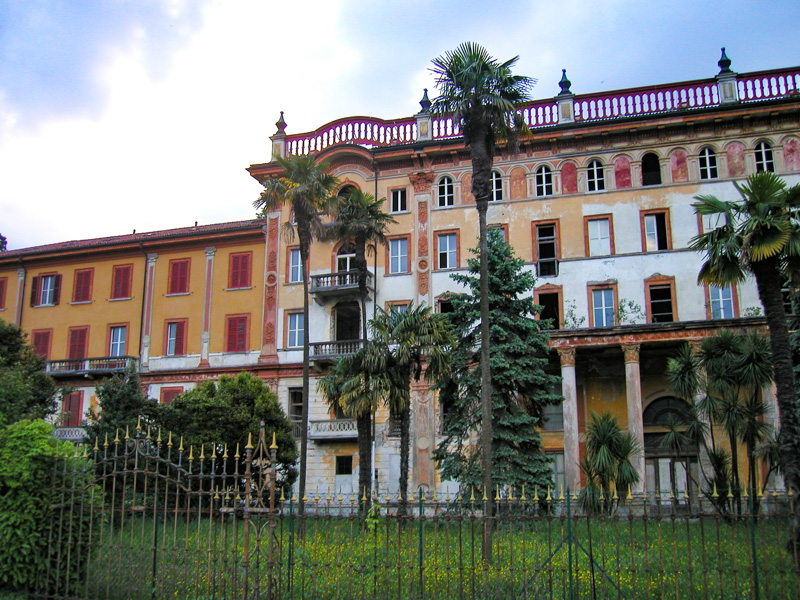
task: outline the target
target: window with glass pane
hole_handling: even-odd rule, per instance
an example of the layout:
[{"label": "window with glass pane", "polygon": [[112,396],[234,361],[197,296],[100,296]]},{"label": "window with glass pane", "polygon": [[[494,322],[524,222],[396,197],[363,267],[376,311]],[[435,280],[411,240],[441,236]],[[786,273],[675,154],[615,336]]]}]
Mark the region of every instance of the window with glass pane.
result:
[{"label": "window with glass pane", "polygon": [[302,392],[302,388],[289,388],[289,418],[293,423],[297,423],[301,422],[302,418],[303,399]]},{"label": "window with glass pane", "polygon": [[553,471],[555,487],[559,494],[566,484],[565,481],[565,470],[564,453],[548,453],[548,457],[550,457]]},{"label": "window with glass pane", "polygon": [[41,284],[40,300],[39,305],[51,305],[55,304],[54,300],[55,294],[55,275],[50,275],[46,276],[42,276],[40,286]]},{"label": "window with glass pane", "polygon": [[405,189],[395,189],[391,191],[391,212],[405,212],[407,209],[407,193]]},{"label": "window with glass pane", "polygon": [[540,277],[551,276],[556,276],[558,272],[556,227],[555,223],[536,225],[537,251],[537,262],[538,274]]},{"label": "window with glass pane", "polygon": [[438,269],[446,269],[457,268],[457,235],[454,233],[448,233],[437,235],[438,247]]},{"label": "window with glass pane", "polygon": [[124,326],[116,326],[110,328],[110,342],[109,355],[113,357],[120,357],[125,355],[126,334],[127,328]]},{"label": "window with glass pane", "polygon": [[446,176],[441,179],[438,184],[437,195],[439,207],[446,207],[454,205],[454,186],[452,178]]},{"label": "window with glass pane", "polygon": [[398,273],[404,273],[408,272],[408,238],[396,238],[389,240],[389,257],[390,265],[389,272],[393,274]]},{"label": "window with glass pane", "polygon": [[503,201],[502,179],[500,173],[497,171],[492,171],[491,176],[491,194],[489,200],[492,201]]},{"label": "window with glass pane", "polygon": [[295,283],[302,282],[302,267],[300,249],[289,249],[289,283]]},{"label": "window with glass pane", "polygon": [[649,287],[651,314],[653,323],[662,322],[674,322],[672,298],[672,289],[670,284],[666,285],[652,285]]},{"label": "window with glass pane", "polygon": [[550,168],[546,166],[542,166],[537,169],[535,178],[536,188],[536,196],[538,197],[549,196],[553,194],[552,172]]},{"label": "window with glass pane", "polygon": [[605,189],[603,167],[599,161],[594,160],[589,163],[587,170],[587,187],[589,192],[601,191]]},{"label": "window with glass pane", "polygon": [[288,315],[287,326],[287,347],[293,348],[296,347],[300,347],[303,345],[304,325],[304,317],[303,313],[292,313]]},{"label": "window with glass pane", "polygon": [[699,155],[699,168],[701,180],[718,179],[717,161],[715,152],[707,147],[702,149]]},{"label": "window with glass pane", "polygon": [[593,219],[588,221],[589,252],[590,256],[602,256],[611,254],[611,244],[609,219]]},{"label": "window with glass pane", "polygon": [[337,253],[337,272],[341,273],[350,271],[355,269],[355,245],[351,243],[348,243],[341,246]]},{"label": "window with glass pane", "polygon": [[764,142],[759,142],[755,148],[755,156],[756,172],[774,172],[773,152],[771,146]]},{"label": "window with glass pane", "polygon": [[648,252],[668,249],[668,242],[666,213],[652,213],[644,215],[645,239],[645,248]]},{"label": "window with glass pane", "polygon": [[167,325],[167,339],[166,354],[169,356],[182,355],[184,352],[184,342],[185,324],[182,320],[175,322],[169,322]]},{"label": "window with glass pane", "polygon": [[615,318],[614,295],[612,289],[598,289],[592,291],[593,309],[594,327],[610,327],[615,325]]},{"label": "window with glass pane", "polygon": [[728,286],[717,287],[719,286],[709,285],[709,295],[711,307],[711,311],[712,319],[728,319],[734,317],[732,288]]},{"label": "window with glass pane", "polygon": [[543,407],[542,418],[542,429],[548,431],[559,431],[563,430],[563,403],[559,402],[557,405],[546,405]]}]

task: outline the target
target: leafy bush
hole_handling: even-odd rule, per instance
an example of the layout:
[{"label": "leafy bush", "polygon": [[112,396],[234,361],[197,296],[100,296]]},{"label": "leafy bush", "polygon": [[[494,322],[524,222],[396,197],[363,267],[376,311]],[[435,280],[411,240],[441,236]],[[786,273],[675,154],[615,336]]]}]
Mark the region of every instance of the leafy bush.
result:
[{"label": "leafy bush", "polygon": [[[72,457],[76,450],[72,444],[55,439],[52,435],[52,425],[38,421],[20,421],[0,430],[0,593],[22,591],[45,587],[52,592],[76,584],[85,568],[89,544],[89,529],[91,488],[84,485],[88,480],[80,475],[89,471],[83,463],[86,459]],[[78,503],[83,499],[84,511],[65,511],[60,519],[58,502],[62,494],[66,494],[72,502]],[[58,550],[60,544],[68,545],[77,551],[66,565]],[[62,490],[56,491],[52,483],[58,466],[60,476],[65,473],[63,460],[68,462]],[[60,521],[61,529],[57,541],[50,542],[50,527]],[[42,580],[49,573],[49,581]]]}]

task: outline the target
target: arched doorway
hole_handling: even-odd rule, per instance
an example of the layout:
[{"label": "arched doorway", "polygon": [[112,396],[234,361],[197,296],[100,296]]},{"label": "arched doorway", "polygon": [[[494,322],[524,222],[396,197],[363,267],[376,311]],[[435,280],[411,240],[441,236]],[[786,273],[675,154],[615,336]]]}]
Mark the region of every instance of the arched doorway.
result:
[{"label": "arched doorway", "polygon": [[[697,443],[684,439],[679,448],[667,444],[668,423],[673,419],[683,424],[687,422],[690,406],[684,401],[678,398],[667,396],[652,401],[643,411],[645,472],[647,491],[649,498],[656,503],[669,505],[673,500],[679,504],[686,504],[687,492],[690,502],[696,495],[699,476]],[[681,432],[685,430],[685,424],[678,428]]]}]

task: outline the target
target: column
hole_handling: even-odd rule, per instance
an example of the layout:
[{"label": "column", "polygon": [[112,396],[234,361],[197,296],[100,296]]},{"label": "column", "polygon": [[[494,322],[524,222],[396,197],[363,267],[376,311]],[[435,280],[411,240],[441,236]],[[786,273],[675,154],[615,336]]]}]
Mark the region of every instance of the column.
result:
[{"label": "column", "polygon": [[643,428],[643,416],[641,386],[639,356],[640,344],[622,344],[625,364],[628,425],[628,430],[641,448],[641,452],[633,456],[631,461],[635,469],[640,476],[640,482],[633,487],[632,493],[641,493],[646,488]]},{"label": "column", "polygon": [[18,327],[22,328],[22,312],[24,304],[25,285],[26,277],[26,268],[21,266],[18,270],[18,281],[16,302],[14,320],[14,324]]},{"label": "column", "polygon": [[216,251],[215,247],[205,247],[206,260],[203,313],[201,341],[201,359],[198,367],[209,367],[210,326],[213,272],[214,258]]},{"label": "column", "polygon": [[261,229],[265,236],[265,259],[263,279],[264,283],[264,295],[262,307],[262,321],[261,352],[258,360],[258,364],[278,364],[276,333],[277,329],[278,253],[280,248],[279,239],[279,228],[280,212],[270,213],[267,219],[267,224]]},{"label": "column", "polygon": [[575,362],[576,348],[557,348],[561,364],[562,392],[564,398],[563,405],[564,449],[565,478],[566,486],[571,490],[577,490],[580,485],[578,413]]},{"label": "column", "polygon": [[148,371],[151,330],[155,272],[156,262],[158,255],[154,253],[149,253],[147,257],[145,276],[145,281],[144,308],[142,317],[143,321],[142,326],[142,336],[140,358],[140,364],[143,371]]}]

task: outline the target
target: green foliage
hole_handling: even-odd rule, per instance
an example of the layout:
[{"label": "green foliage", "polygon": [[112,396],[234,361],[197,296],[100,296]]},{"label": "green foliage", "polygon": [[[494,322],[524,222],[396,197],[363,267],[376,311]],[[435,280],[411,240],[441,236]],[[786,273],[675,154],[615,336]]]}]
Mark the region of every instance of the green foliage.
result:
[{"label": "green foliage", "polygon": [[141,420],[142,427],[153,423],[158,409],[156,401],[148,398],[144,392],[139,375],[134,369],[128,369],[125,373],[113,376],[97,386],[98,410],[96,414],[91,410],[87,415],[88,424],[86,428],[88,439],[98,439],[102,445],[107,435],[109,443],[114,439],[118,430],[121,438],[127,430],[131,435]]},{"label": "green foliage", "polygon": [[[551,391],[560,378],[546,373],[549,337],[542,330],[542,323],[534,318],[541,311],[530,295],[535,283],[534,274],[523,269],[523,261],[515,256],[499,231],[489,231],[489,304],[490,312],[492,389],[492,479],[493,485],[514,486],[518,491],[524,483],[528,490],[552,486],[552,468],[542,449],[539,429],[541,422],[544,405],[560,403],[563,399]],[[452,322],[457,343],[452,352],[452,375],[439,381],[439,399],[444,411],[443,438],[434,455],[442,470],[442,478],[457,480],[467,487],[481,483],[481,452],[473,444],[481,423],[480,398],[480,370],[474,367],[479,361],[480,331],[480,299],[479,262],[475,258],[469,260],[469,274],[453,274],[451,278],[470,289],[469,293],[449,295],[454,311],[448,315]]]},{"label": "green foliage", "polygon": [[0,319],[0,427],[24,419],[42,419],[55,412],[56,407],[53,398],[57,388],[54,382],[45,372],[45,361],[34,353],[32,347],[26,343],[26,335],[17,327]]},{"label": "green foliage", "polygon": [[640,478],[632,463],[632,457],[643,452],[634,437],[627,431],[621,428],[616,417],[612,416],[608,411],[598,416],[593,412],[585,433],[586,449],[585,456],[579,465],[586,478],[587,483],[579,498],[580,506],[589,513],[610,512],[614,506],[614,488],[620,500],[624,500],[631,488]]},{"label": "green foliage", "polygon": [[[168,406],[160,406],[155,419],[164,430],[172,432],[174,436],[182,436],[184,446],[228,448],[229,464],[224,465],[227,473],[233,473],[234,453],[238,445],[239,451],[243,454],[249,435],[258,440],[260,422],[264,424],[268,445],[274,432],[276,437],[279,485],[290,486],[296,480],[297,472],[294,465],[297,457],[296,443],[292,435],[291,423],[279,405],[277,397],[261,379],[244,372],[235,377],[223,376],[216,382],[207,382],[179,396]],[[223,467],[221,459],[217,464],[219,468]]]},{"label": "green foliage", "polygon": [[[78,581],[85,566],[89,547],[88,510],[95,496],[86,474],[91,472],[85,459],[70,457],[75,451],[72,444],[60,441],[52,436],[52,426],[40,420],[32,421],[22,420],[0,430],[0,591],[22,591],[33,588],[35,582],[50,571],[53,580],[46,583],[51,591]],[[76,504],[83,504],[84,512],[71,512],[64,517],[59,534],[64,542],[73,546],[75,554],[67,565],[49,543],[50,527],[54,526],[58,500],[65,491]],[[65,459],[67,463],[67,470],[76,472],[58,483],[67,487],[61,492],[51,486]],[[60,571],[59,581],[55,581],[55,574]]]}]

